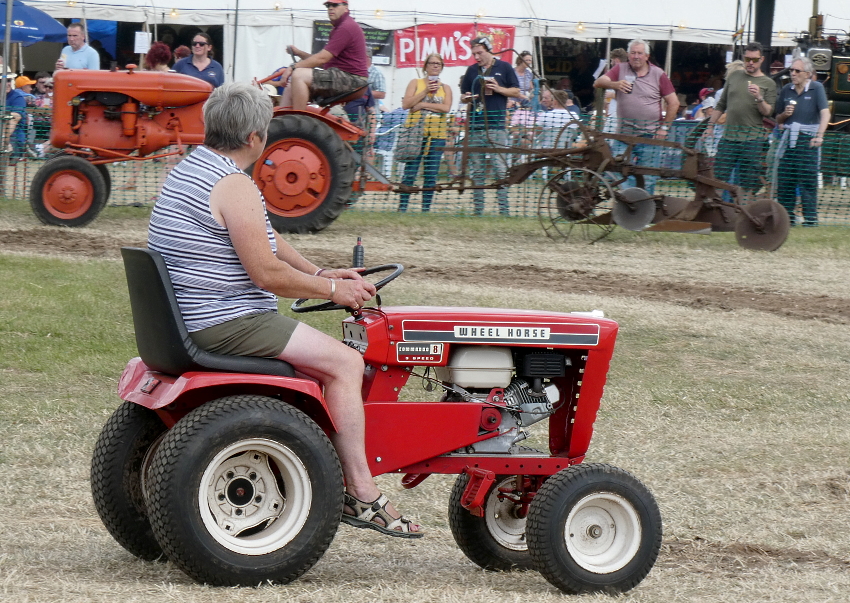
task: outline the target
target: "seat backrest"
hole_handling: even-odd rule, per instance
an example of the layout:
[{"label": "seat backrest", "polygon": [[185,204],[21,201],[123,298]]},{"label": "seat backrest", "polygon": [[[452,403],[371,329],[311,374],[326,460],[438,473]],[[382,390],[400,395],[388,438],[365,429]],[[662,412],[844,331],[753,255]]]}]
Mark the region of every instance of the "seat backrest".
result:
[{"label": "seat backrest", "polygon": [[191,371],[237,372],[259,374],[267,374],[292,377],[294,373],[292,366],[280,360],[245,356],[229,356],[207,352],[199,348],[191,338],[182,318],[165,262],[159,252],[138,248],[122,248],[138,350],[142,361],[153,370],[172,375],[179,375]]}]

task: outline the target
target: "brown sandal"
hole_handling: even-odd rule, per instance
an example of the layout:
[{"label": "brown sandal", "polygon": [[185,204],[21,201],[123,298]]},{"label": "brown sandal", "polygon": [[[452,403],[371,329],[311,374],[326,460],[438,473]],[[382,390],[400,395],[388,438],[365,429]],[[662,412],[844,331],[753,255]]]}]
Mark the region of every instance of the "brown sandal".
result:
[{"label": "brown sandal", "polygon": [[[405,538],[419,538],[425,535],[422,531],[411,531],[411,521],[405,517],[394,518],[387,512],[386,507],[390,501],[383,493],[374,502],[365,502],[358,499],[346,492],[344,496],[344,504],[354,510],[354,514],[343,513],[341,521],[354,527],[373,529],[389,536]],[[375,522],[375,518],[380,518],[385,525]]]}]

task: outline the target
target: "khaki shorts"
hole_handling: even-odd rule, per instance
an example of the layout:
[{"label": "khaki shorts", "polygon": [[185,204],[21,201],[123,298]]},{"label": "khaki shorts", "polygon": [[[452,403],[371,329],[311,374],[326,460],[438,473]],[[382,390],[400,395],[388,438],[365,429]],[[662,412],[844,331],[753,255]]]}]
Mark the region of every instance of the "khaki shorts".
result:
[{"label": "khaki shorts", "polygon": [[276,358],[282,353],[299,322],[289,317],[283,316],[274,311],[240,317],[212,327],[189,333],[190,337],[198,346],[206,351],[219,354]]},{"label": "khaki shorts", "polygon": [[368,84],[367,78],[354,75],[334,67],[327,69],[313,69],[313,81],[311,87],[311,99],[321,98],[325,99],[345,93],[349,93]]}]

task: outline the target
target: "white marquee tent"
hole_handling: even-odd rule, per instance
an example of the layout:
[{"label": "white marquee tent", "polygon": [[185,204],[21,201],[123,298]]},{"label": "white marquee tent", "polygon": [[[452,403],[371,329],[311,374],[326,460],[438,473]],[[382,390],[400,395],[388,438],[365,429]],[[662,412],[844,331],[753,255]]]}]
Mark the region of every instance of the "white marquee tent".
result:
[{"label": "white marquee tent", "polygon": [[[515,48],[532,50],[534,37],[541,36],[588,40],[614,38],[682,41],[730,45],[737,21],[747,26],[746,14],[738,17],[738,0],[718,0],[709,5],[670,0],[638,3],[618,0],[596,3],[571,0],[473,0],[460,6],[454,0],[429,0],[421,4],[422,10],[407,9],[408,4],[390,0],[351,0],[351,12],[358,21],[380,29],[399,29],[427,23],[481,23],[512,25],[516,27]],[[320,0],[206,0],[202,2],[182,0],[70,0],[26,0],[56,18],[84,18],[148,23],[152,30],[155,25],[223,25],[226,55],[220,58],[230,79],[245,80],[266,75],[290,61],[284,49],[290,43],[309,51],[312,45],[313,21],[327,18]],[[807,27],[812,8],[808,3],[797,0],[777,0],[773,29],[775,45],[793,44],[792,38]],[[826,27],[831,30],[850,30],[850,3],[845,0],[819,0],[819,12],[825,15]],[[398,101],[408,80],[415,76],[413,70],[382,67],[387,77],[389,98]],[[445,79],[455,82],[462,68],[453,68],[458,74],[446,73]]]}]

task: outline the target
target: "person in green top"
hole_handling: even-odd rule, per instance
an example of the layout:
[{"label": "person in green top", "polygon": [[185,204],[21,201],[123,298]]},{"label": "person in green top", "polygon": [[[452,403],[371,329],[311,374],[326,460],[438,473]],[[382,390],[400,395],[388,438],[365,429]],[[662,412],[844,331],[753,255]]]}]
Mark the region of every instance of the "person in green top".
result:
[{"label": "person in green top", "polygon": [[735,72],[729,75],[721,97],[710,119],[706,133],[707,137],[713,137],[713,126],[722,113],[726,113],[726,128],[719,142],[714,167],[715,178],[727,182],[737,169],[737,182],[746,192],[755,194],[762,185],[768,141],[763,122],[764,117],[772,115],[777,95],[775,82],[760,70],[764,59],[762,44],[753,41],[744,48],[744,70]]}]

